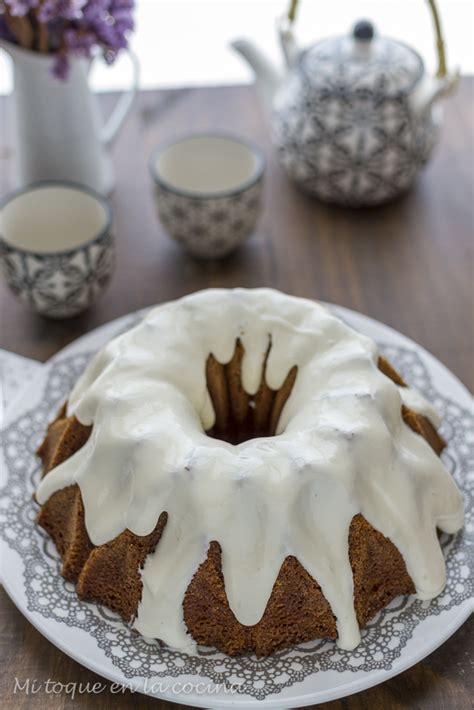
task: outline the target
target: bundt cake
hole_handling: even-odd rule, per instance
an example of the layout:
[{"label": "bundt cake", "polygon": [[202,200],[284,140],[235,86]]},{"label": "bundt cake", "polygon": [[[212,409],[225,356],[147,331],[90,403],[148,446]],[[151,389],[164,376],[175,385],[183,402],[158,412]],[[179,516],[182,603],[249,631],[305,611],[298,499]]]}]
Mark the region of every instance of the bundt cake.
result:
[{"label": "bundt cake", "polygon": [[444,447],[435,410],[418,394],[410,389],[369,339],[353,330],[319,304],[266,289],[207,290],[152,309],[138,326],[111,341],[93,358],[49,429],[38,452],[45,472],[36,493],[39,524],[51,535],[62,558],[62,575],[75,584],[80,598],[101,603],[118,613],[145,637],[157,638],[174,648],[191,649],[197,643],[232,654],[252,651],[263,657],[280,648],[317,638],[336,639],[341,648],[351,650],[360,642],[360,627],[396,596],[415,593],[422,599],[433,599],[445,586],[445,565],[436,529],[455,534],[463,524],[462,496],[438,456]]}]

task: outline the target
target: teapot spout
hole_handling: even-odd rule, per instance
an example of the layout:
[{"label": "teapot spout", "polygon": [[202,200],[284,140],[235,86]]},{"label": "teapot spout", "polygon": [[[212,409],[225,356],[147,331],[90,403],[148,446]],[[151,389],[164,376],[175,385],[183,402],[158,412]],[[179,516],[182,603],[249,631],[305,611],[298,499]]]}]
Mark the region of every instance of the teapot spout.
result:
[{"label": "teapot spout", "polygon": [[256,81],[257,87],[261,95],[266,111],[270,113],[275,93],[281,82],[282,78],[277,70],[273,65],[257,47],[250,41],[243,39],[238,39],[231,43],[232,48],[238,52],[247,62],[253,70],[256,77]]}]

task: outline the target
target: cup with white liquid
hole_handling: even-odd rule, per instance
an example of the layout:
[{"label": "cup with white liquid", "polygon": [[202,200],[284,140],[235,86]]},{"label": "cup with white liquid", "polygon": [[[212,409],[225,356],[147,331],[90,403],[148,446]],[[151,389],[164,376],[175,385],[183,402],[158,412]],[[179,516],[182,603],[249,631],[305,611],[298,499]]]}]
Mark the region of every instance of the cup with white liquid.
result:
[{"label": "cup with white liquid", "polygon": [[6,196],[0,204],[0,268],[11,291],[24,303],[39,314],[58,319],[75,316],[90,307],[108,284],[114,267],[114,242],[111,232],[112,214],[108,201],[100,195],[85,187],[64,181],[35,183]]},{"label": "cup with white liquid", "polygon": [[219,258],[228,255],[254,233],[260,209],[265,162],[261,151],[247,141],[226,134],[197,134],[185,136],[159,146],[151,157],[150,170],[154,183],[156,205],[159,218],[168,233],[194,256],[201,258]]}]

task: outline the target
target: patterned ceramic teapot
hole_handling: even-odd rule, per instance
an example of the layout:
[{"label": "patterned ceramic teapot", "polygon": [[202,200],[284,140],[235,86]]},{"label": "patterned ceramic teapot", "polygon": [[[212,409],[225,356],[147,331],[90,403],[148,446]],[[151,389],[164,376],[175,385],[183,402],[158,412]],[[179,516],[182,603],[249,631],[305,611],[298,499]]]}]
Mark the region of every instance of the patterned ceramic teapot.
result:
[{"label": "patterned ceramic teapot", "polygon": [[372,24],[367,21],[357,22],[350,35],[321,41],[302,51],[297,49],[292,30],[296,2],[292,2],[290,12],[278,25],[280,41],[288,72],[285,78],[280,75],[253,44],[245,40],[238,40],[232,44],[252,66],[272,117],[273,138],[283,165],[290,176],[307,191],[324,200],[356,206],[378,204],[391,199],[409,188],[430,155],[438,139],[440,112],[436,101],[453,90],[458,75],[448,76],[439,19],[434,0],[430,0],[436,30],[439,66],[436,76],[428,76],[421,56],[412,48],[398,41],[377,35]]}]

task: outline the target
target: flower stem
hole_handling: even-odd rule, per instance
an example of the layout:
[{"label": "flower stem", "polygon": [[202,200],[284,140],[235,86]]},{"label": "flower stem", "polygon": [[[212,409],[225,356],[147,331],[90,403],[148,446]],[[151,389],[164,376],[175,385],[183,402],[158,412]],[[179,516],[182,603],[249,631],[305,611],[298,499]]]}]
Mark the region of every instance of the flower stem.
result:
[{"label": "flower stem", "polygon": [[27,49],[31,49],[34,41],[34,35],[32,26],[28,16],[13,16],[6,7],[5,16],[5,20],[8,28],[13,35],[20,46]]},{"label": "flower stem", "polygon": [[38,51],[42,53],[47,53],[49,49],[48,27],[49,26],[45,23],[38,22],[38,40],[37,38],[38,45]]}]

